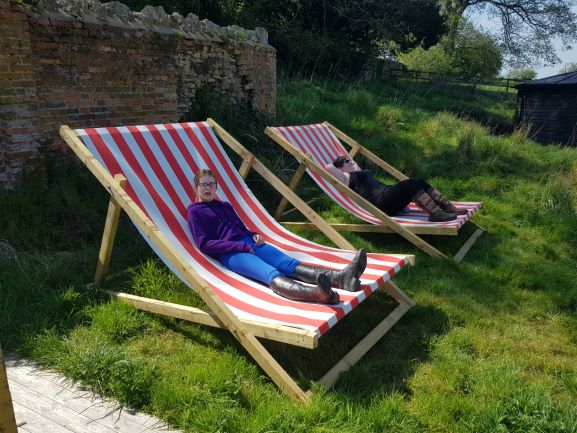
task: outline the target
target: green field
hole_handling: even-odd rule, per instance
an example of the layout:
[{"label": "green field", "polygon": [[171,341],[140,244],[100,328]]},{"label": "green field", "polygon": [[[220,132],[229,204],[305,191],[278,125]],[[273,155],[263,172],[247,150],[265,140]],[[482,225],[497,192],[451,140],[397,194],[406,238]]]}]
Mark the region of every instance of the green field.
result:
[{"label": "green field", "polygon": [[[82,165],[48,160],[45,172],[25,175],[17,193],[0,192],[0,341],[5,350],[16,351],[125,404],[151,413],[188,432],[577,432],[577,150],[536,144],[522,131],[494,136],[485,124],[508,123],[514,113],[515,95],[464,87],[407,82],[377,84],[293,79],[279,82],[277,119],[261,119],[239,109],[231,111],[214,106],[210,114],[287,181],[297,164],[262,134],[265,124],[300,124],[327,120],[412,177],[424,177],[450,197],[484,202],[476,221],[487,230],[460,264],[430,258],[397,236],[345,235],[351,242],[370,251],[415,253],[417,265],[395,276],[395,282],[418,303],[330,392],[316,392],[309,405],[296,405],[283,395],[227,332],[143,313],[84,288],[92,279],[108,202],[106,193]],[[314,382],[396,304],[380,292],[339,323],[314,352],[265,342],[267,348],[302,386],[316,388]],[[118,274],[107,282],[106,287],[202,307],[202,300],[179,282],[155,257],[131,224],[122,218],[110,272]],[[249,184],[271,211],[281,199],[255,175],[249,176]],[[448,254],[456,253],[466,234],[456,238],[426,237],[435,247]],[[322,198],[313,205],[328,220],[343,221],[351,218]],[[308,180],[299,192],[308,199],[321,195]],[[320,234],[303,232],[304,237],[328,243]]]}]

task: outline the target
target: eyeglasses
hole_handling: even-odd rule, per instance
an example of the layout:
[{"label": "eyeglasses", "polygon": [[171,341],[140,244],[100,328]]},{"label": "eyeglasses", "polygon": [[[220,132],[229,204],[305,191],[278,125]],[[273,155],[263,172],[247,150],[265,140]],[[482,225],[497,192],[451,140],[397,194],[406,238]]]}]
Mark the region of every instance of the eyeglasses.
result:
[{"label": "eyeglasses", "polygon": [[197,185],[201,188],[214,188],[218,185],[217,184],[216,182],[211,182],[207,183],[200,183]]}]

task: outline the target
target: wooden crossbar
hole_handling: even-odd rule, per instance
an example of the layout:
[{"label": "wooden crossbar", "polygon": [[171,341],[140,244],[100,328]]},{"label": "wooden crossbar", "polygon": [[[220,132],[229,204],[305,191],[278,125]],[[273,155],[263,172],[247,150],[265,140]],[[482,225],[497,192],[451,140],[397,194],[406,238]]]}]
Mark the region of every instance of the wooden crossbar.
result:
[{"label": "wooden crossbar", "polygon": [[[396,232],[390,227],[382,225],[377,225],[362,223],[363,224],[343,223],[330,223],[331,227],[340,232],[376,233],[390,234]],[[414,226],[410,228],[411,232],[417,235],[431,235],[454,236],[458,235],[458,229],[455,227],[442,228],[423,225],[421,226]],[[310,230],[317,229],[315,225],[309,222],[299,222],[279,221],[283,226],[290,229],[305,229]]]}]

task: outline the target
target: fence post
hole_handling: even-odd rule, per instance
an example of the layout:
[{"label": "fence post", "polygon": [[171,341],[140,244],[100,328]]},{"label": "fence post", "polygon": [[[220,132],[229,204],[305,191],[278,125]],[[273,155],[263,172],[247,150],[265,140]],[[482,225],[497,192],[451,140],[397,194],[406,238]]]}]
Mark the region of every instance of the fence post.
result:
[{"label": "fence post", "polygon": [[14,413],[13,405],[8,383],[6,371],[4,363],[2,350],[0,346],[0,432],[5,433],[17,433],[17,428]]}]

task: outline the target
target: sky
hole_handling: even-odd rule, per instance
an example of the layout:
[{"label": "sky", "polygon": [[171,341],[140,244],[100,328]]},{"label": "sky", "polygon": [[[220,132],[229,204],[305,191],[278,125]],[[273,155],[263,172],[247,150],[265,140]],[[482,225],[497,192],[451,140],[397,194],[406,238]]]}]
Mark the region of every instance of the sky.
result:
[{"label": "sky", "polygon": [[[557,40],[554,43],[556,53],[560,60],[560,62],[552,66],[535,66],[531,67],[537,72],[537,78],[542,78],[558,74],[561,68],[568,63],[577,63],[577,39],[569,51],[563,51],[561,42]],[[489,22],[489,19],[484,15],[477,13],[471,13],[466,16],[477,26],[482,26],[487,29],[490,30],[494,24]],[[577,14],[577,5],[572,8],[573,12]],[[506,76],[507,69],[505,68],[502,72],[502,76]]]}]

